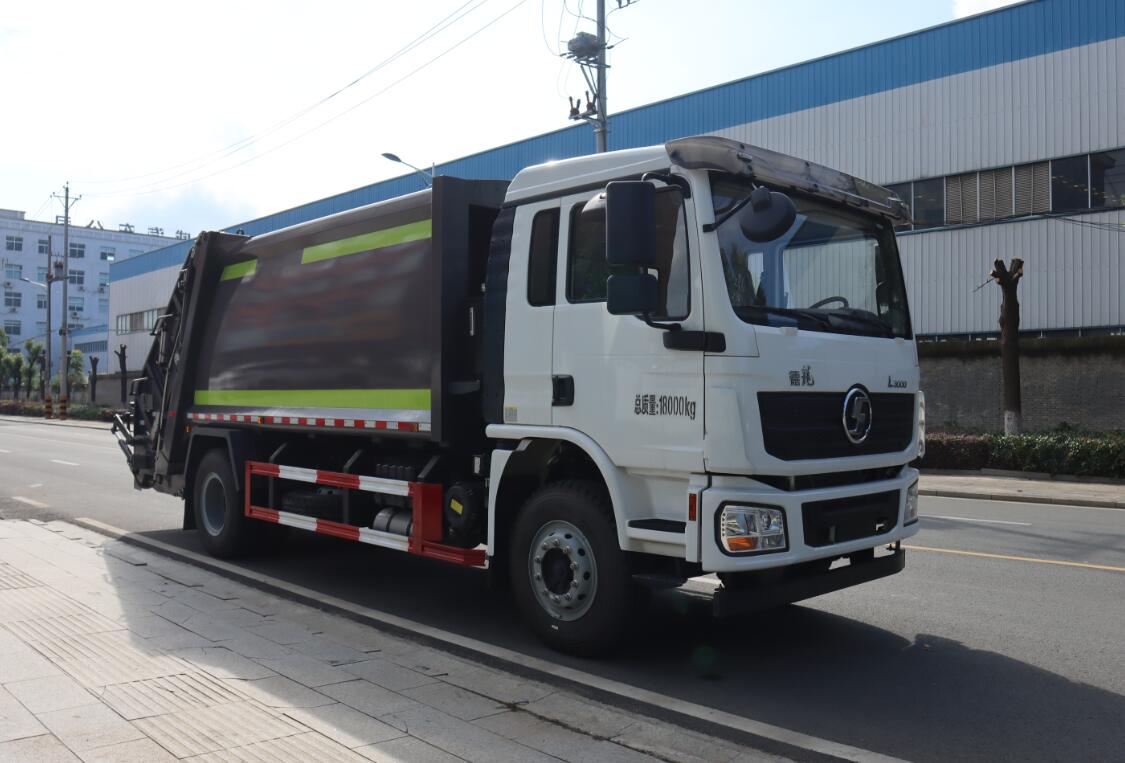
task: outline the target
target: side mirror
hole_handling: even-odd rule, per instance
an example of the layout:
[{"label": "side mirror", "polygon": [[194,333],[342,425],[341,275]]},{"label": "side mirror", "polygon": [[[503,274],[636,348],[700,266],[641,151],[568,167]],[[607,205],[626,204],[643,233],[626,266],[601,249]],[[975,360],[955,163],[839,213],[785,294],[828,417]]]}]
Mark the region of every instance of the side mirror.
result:
[{"label": "side mirror", "polygon": [[657,278],[650,274],[613,274],[607,280],[607,310],[611,315],[647,315],[657,312],[659,300],[659,291]]},{"label": "side mirror", "polygon": [[606,259],[609,266],[627,266],[645,269],[656,267],[656,188],[652,183],[641,181],[614,181],[606,185]]},{"label": "side mirror", "polygon": [[771,192],[768,188],[758,187],[751,192],[750,201],[740,214],[739,221],[743,233],[750,241],[763,243],[775,240],[788,231],[793,225],[797,214],[795,205],[787,195],[777,192]]}]

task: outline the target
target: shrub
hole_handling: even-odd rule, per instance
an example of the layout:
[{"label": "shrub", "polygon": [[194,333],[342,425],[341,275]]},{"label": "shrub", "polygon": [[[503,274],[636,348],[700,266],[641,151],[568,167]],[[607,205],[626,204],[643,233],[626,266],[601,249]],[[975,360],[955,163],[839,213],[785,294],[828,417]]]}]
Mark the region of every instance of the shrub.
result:
[{"label": "shrub", "polygon": [[[44,407],[42,402],[21,400],[0,400],[0,415],[11,415],[35,417],[43,418],[44,414]],[[88,405],[73,405],[68,408],[68,417],[73,419],[109,422],[113,420],[114,409]]]},{"label": "shrub", "polygon": [[928,432],[926,457],[919,464],[925,468],[944,469],[978,469],[985,468],[1097,477],[1125,478],[1125,432],[1090,433],[1064,428],[1057,431],[1016,435]]}]

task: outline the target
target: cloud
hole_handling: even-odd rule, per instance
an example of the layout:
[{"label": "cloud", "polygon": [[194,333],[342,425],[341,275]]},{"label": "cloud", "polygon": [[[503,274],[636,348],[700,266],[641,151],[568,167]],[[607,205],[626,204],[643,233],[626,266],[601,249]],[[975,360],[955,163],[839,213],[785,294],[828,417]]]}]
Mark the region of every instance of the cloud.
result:
[{"label": "cloud", "polygon": [[953,0],[953,13],[956,18],[961,18],[993,10],[1019,2],[1022,0]]}]

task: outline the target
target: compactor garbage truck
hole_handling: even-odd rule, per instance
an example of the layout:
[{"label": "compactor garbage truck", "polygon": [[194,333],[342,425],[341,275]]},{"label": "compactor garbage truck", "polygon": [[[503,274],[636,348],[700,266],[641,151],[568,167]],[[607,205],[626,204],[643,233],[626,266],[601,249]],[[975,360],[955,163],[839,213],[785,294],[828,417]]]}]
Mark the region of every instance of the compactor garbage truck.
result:
[{"label": "compactor garbage truck", "polygon": [[717,575],[712,609],[717,616],[756,611],[894,574],[904,568],[902,541],[917,532],[917,471],[909,466],[924,446],[924,410],[914,338],[894,228],[908,217],[906,206],[888,189],[806,161],[718,137],[689,137],[665,144],[529,166],[508,182],[436,177],[430,189],[252,237],[216,232],[200,234],[185,262],[124,415],[113,427],[138,486],[184,497],[184,528],[196,528],[208,552],[223,558],[244,552],[281,525],[501,573],[534,631],[556,649],[590,655],[619,641],[646,589],[675,587],[696,576]]}]

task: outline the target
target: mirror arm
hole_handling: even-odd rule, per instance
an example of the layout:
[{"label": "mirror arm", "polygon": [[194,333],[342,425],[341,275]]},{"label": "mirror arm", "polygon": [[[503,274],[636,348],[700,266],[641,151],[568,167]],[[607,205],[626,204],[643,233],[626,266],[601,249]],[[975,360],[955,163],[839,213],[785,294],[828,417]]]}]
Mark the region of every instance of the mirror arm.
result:
[{"label": "mirror arm", "polygon": [[[715,231],[725,222],[739,212],[750,203],[751,195],[747,195],[712,223],[703,224],[702,228],[703,232],[708,233]],[[754,185],[754,190],[758,187]]]},{"label": "mirror arm", "polygon": [[636,316],[636,317],[650,327],[666,331],[674,332],[682,330],[682,325],[678,323],[660,323],[653,321],[650,314],[646,313]]}]

